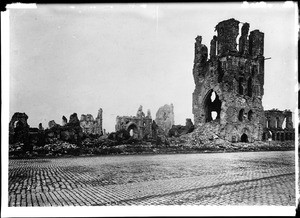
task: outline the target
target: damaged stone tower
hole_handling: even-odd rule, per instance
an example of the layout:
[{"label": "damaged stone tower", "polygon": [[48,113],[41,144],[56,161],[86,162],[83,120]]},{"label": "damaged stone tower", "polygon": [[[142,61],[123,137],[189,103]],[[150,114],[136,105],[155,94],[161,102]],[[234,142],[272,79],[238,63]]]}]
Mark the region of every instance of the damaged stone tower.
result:
[{"label": "damaged stone tower", "polygon": [[249,23],[243,23],[238,43],[237,45],[237,37],[239,34],[239,26],[240,22],[234,19],[230,19],[221,22],[216,26],[217,36],[214,36],[210,43],[210,56],[208,60],[208,50],[206,46],[201,43],[202,37],[197,35],[195,46],[195,55],[193,73],[195,84],[195,89],[193,93],[193,109],[195,128],[211,128],[219,137],[232,142],[252,142],[258,140],[262,140],[264,121],[264,112],[262,104],[262,97],[264,93],[263,84],[264,86],[264,34],[258,30],[251,31],[248,37],[249,27]]}]

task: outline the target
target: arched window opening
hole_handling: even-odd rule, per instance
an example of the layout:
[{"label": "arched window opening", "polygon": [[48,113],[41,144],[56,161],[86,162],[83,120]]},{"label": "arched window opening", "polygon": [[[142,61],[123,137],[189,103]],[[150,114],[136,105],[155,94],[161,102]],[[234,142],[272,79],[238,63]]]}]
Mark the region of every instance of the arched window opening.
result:
[{"label": "arched window opening", "polygon": [[18,128],[16,127],[20,128],[23,128],[24,127],[23,123],[19,120],[17,121],[15,121],[14,124],[14,128]]},{"label": "arched window opening", "polygon": [[248,120],[251,121],[252,121],[253,117],[253,111],[251,109],[248,113]]},{"label": "arched window opening", "polygon": [[276,123],[275,124],[276,128],[280,128],[279,123],[279,119],[280,118],[276,117]]},{"label": "arched window opening", "polygon": [[241,109],[239,112],[238,119],[239,121],[243,121],[244,111],[244,109]]},{"label": "arched window opening", "polygon": [[243,79],[241,76],[239,79],[238,89],[238,93],[241,95],[243,95],[244,92],[243,87]]},{"label": "arched window opening", "polygon": [[243,134],[242,134],[241,138],[241,142],[248,142],[248,137],[245,133]]},{"label": "arched window opening", "polygon": [[251,76],[248,81],[247,88],[247,95],[250,97],[252,97],[252,81]]},{"label": "arched window opening", "polygon": [[219,83],[222,82],[223,76],[224,76],[224,72],[222,68],[222,64],[221,61],[218,61],[218,69],[217,67],[218,75],[218,81]]},{"label": "arched window opening", "polygon": [[275,141],[276,140],[275,135],[276,134],[272,132],[271,137],[272,135],[272,140]]},{"label": "arched window opening", "polygon": [[132,138],[133,135],[133,129],[130,129],[129,133]]},{"label": "arched window opening", "polygon": [[282,124],[281,128],[285,129],[286,127],[286,118],[284,118],[284,120]]},{"label": "arched window opening", "polygon": [[266,127],[269,128],[270,128],[270,120],[268,119],[266,123]]},{"label": "arched window opening", "polygon": [[212,120],[216,120],[217,116],[217,112],[213,111],[211,113]]},{"label": "arched window opening", "polygon": [[214,92],[212,92],[211,97],[211,102],[213,102],[216,98],[216,93]]},{"label": "arched window opening", "polygon": [[268,139],[272,138],[270,139],[274,140],[274,137],[272,132],[270,131],[268,131]]},{"label": "arched window opening", "polygon": [[213,120],[220,119],[221,106],[221,102],[217,93],[212,90],[210,90],[206,96],[204,100],[205,121],[205,122],[209,122]]},{"label": "arched window opening", "polygon": [[284,135],[285,137],[284,133],[281,133],[281,141],[284,141],[285,139],[285,138]]},{"label": "arched window opening", "polygon": [[137,126],[135,125],[137,124],[132,123],[132,124],[128,126],[127,130],[129,133],[130,137],[134,138],[138,138],[139,135]]},{"label": "arched window opening", "polygon": [[266,133],[263,133],[262,138],[263,141],[265,141],[267,137],[266,138]]}]

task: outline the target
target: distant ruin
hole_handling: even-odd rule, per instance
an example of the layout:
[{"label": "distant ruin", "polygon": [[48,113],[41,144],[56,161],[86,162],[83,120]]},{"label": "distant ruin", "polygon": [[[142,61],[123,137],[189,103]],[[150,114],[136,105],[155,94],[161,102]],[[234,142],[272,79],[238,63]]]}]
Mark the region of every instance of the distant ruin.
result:
[{"label": "distant ruin", "polygon": [[95,120],[91,114],[87,114],[87,115],[82,114],[80,120],[80,125],[83,130],[84,133],[93,134],[103,135],[102,124],[102,115],[103,111],[101,107],[98,111],[98,114]]},{"label": "distant ruin", "polygon": [[144,114],[142,106],[140,106],[137,112],[136,116],[117,116],[115,129],[116,131],[125,130],[129,132],[131,137],[135,138],[136,139],[151,138],[152,136],[152,119],[150,111],[148,109],[147,115]]},{"label": "distant ruin", "polygon": [[292,116],[292,112],[288,110],[282,111],[281,111],[277,109],[273,109],[271,110],[266,110],[265,113],[265,121],[263,137],[262,139],[265,140],[269,139],[269,138],[275,141],[279,141],[294,140],[295,136],[295,131],[293,127]]}]

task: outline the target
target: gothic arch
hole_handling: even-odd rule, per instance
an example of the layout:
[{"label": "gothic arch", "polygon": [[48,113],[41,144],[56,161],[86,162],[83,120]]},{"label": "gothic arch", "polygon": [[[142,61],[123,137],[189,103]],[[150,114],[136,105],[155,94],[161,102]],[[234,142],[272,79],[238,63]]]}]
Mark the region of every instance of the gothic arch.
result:
[{"label": "gothic arch", "polygon": [[[204,108],[205,118],[205,122],[209,122],[213,120],[212,116],[212,112],[216,112],[217,114],[216,119],[220,119],[221,105],[222,104],[217,93],[212,89],[209,91],[208,91],[204,98],[203,102]],[[211,98],[213,93],[215,93],[215,97],[213,101]]]},{"label": "gothic arch", "polygon": [[139,132],[139,130],[137,124],[133,122],[129,122],[126,127],[126,129],[130,135],[130,136],[134,138],[138,138]]}]

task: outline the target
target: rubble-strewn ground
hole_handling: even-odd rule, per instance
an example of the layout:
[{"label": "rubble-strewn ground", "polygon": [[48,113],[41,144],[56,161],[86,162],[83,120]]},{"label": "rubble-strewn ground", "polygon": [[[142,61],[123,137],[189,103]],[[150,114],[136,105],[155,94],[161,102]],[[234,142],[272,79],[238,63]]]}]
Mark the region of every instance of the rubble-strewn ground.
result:
[{"label": "rubble-strewn ground", "polygon": [[41,147],[35,146],[33,148],[33,153],[28,152],[24,154],[22,151],[22,144],[18,143],[10,145],[9,150],[10,158],[24,158],[47,157],[74,156],[99,155],[110,155],[121,154],[125,155],[132,154],[147,154],[182,153],[196,153],[219,152],[230,152],[253,151],[279,151],[294,150],[295,146],[294,141],[286,141],[282,142],[278,141],[267,141],[265,142],[259,141],[251,143],[233,143],[217,138],[212,138],[202,142],[200,137],[192,134],[188,134],[180,137],[164,138],[161,143],[155,143],[143,141],[133,141],[132,143],[120,144],[107,139],[103,143],[87,140],[83,142],[81,146],[74,144],[57,140],[55,143],[45,145]]},{"label": "rubble-strewn ground", "polygon": [[124,205],[261,205],[295,206],[295,151],[272,151],[270,152],[240,152],[228,153],[157,155],[141,155],[63,158],[54,158],[9,160],[9,206],[75,206]]}]

